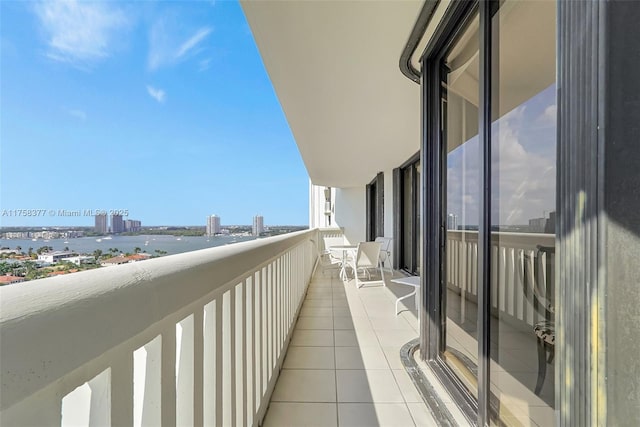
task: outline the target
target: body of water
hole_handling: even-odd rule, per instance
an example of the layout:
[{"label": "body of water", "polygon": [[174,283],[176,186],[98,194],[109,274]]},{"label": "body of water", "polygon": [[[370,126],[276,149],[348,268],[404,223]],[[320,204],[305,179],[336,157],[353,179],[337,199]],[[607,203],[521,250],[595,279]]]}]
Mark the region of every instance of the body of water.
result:
[{"label": "body of water", "polygon": [[29,239],[0,239],[0,247],[8,247],[14,250],[17,246],[21,246],[21,251],[26,253],[30,247],[35,251],[42,246],[50,246],[57,250],[63,250],[67,247],[72,251],[79,253],[92,253],[99,248],[106,254],[112,247],[123,253],[133,253],[135,248],[139,247],[142,251],[152,254],[157,250],[165,251],[169,254],[175,254],[256,239],[252,236],[217,236],[211,237],[199,236],[140,235],[139,236],[111,236],[110,240],[103,237],[89,237],[66,239],[51,239],[47,241],[40,239],[33,241]]}]

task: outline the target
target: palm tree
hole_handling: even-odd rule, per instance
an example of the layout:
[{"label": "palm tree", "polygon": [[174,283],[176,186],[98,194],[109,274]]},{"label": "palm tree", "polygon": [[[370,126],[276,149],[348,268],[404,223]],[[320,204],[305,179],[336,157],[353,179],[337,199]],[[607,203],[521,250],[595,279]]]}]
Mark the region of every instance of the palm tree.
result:
[{"label": "palm tree", "polygon": [[134,253],[138,254],[139,253],[141,252],[141,248],[139,247],[135,247],[134,249]]},{"label": "palm tree", "polygon": [[103,252],[101,251],[103,250],[97,249],[93,252],[94,258],[95,256],[96,262],[99,259]]}]

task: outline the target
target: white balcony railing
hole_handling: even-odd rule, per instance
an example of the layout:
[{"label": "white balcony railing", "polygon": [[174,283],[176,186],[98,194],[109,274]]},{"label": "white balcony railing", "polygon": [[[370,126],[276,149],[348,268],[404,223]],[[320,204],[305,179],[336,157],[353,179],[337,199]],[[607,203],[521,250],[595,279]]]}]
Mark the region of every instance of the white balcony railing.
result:
[{"label": "white balcony railing", "polygon": [[316,261],[319,231],[310,230],[264,239],[187,253],[131,264],[7,286],[0,289],[0,361],[1,375],[0,404],[2,425],[152,425],[256,425],[264,414],[290,339],[290,335]]},{"label": "white balcony railing", "polygon": [[[536,253],[537,246],[555,247],[555,234],[527,233],[493,232],[491,238],[492,243],[491,258],[491,286],[492,310],[502,316],[507,315],[513,319],[531,325],[545,318],[527,299],[526,292],[536,287],[544,295],[552,289],[552,283],[548,283],[547,270],[553,262],[548,253]],[[465,296],[462,300],[477,298],[478,284],[477,278],[478,240],[478,233],[473,231],[447,230],[447,276],[448,287]],[[524,274],[525,262],[529,263],[527,270],[529,274]],[[530,283],[522,283],[525,279]]]}]

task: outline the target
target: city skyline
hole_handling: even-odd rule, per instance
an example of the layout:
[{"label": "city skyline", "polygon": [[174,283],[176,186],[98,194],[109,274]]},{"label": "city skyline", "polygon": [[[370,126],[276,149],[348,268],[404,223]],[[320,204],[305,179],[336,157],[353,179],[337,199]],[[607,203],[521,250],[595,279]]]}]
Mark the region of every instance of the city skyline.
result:
[{"label": "city skyline", "polygon": [[[201,224],[212,205],[227,223],[249,223],[257,207],[276,224],[308,224],[308,175],[238,2],[1,2],[0,91],[0,137],[3,155],[0,159],[0,210],[82,211],[86,209],[129,210],[131,218],[139,218],[148,225]],[[0,226],[93,226],[94,217],[47,215],[43,217],[0,216]],[[50,181],[65,184],[54,192],[42,187]]]}]

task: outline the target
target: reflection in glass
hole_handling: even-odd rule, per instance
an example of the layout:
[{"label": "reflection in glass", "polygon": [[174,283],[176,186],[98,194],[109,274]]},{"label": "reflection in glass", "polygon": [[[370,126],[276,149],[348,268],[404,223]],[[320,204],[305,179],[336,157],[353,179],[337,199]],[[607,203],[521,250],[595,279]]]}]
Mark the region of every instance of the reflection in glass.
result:
[{"label": "reflection in glass", "polygon": [[492,241],[491,260],[491,289],[492,295],[490,389],[497,398],[497,415],[506,425],[553,425],[555,316],[554,293],[556,161],[555,15],[556,5],[551,1],[526,2],[505,0],[491,20],[494,36],[492,71],[493,80],[491,141],[492,145],[491,210]]},{"label": "reflection in glass", "polygon": [[446,120],[443,132],[447,153],[446,202],[447,225],[446,236],[446,291],[443,297],[446,316],[444,359],[471,392],[477,394],[476,368],[478,359],[477,328],[477,238],[479,207],[478,118],[478,18],[476,17],[467,27],[448,54],[446,64],[449,70],[442,102]]},{"label": "reflection in glass", "polygon": [[414,163],[414,167],[416,203],[415,202],[416,222],[415,233],[414,233],[416,241],[415,248],[416,248],[415,255],[415,275],[420,275],[421,267],[421,233],[419,233],[420,225],[421,223],[420,210],[422,194],[422,191],[419,190],[420,186],[420,162]]}]

